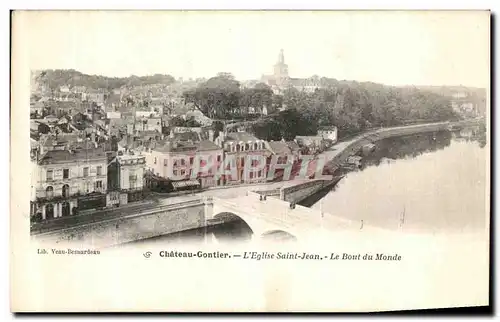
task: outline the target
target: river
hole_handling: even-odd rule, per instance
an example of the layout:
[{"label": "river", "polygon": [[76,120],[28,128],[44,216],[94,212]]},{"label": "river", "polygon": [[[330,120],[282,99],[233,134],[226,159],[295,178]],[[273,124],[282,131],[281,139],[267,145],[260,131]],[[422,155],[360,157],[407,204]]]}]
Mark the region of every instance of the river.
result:
[{"label": "river", "polygon": [[361,170],[348,173],[344,179],[318,203],[311,207],[316,208],[322,207],[324,212],[349,219],[362,220],[367,224],[388,229],[397,229],[402,223],[404,230],[433,232],[474,230],[485,229],[487,221],[486,209],[486,183],[489,181],[486,170],[488,146],[469,138],[462,138],[458,132],[454,134],[446,131],[384,140],[377,142],[375,151],[363,159]]},{"label": "river", "polygon": [[[347,171],[344,178],[330,191],[311,207],[322,208],[325,213],[359,221],[363,220],[365,224],[387,229],[403,229],[407,231],[432,232],[455,231],[463,232],[484,230],[487,226],[488,221],[486,200],[489,196],[486,189],[489,178],[486,167],[488,158],[489,145],[485,143],[484,137],[471,136],[469,132],[454,133],[443,131],[381,140],[376,142],[374,151],[363,157],[360,169]],[[207,229],[198,229],[159,237],[139,242],[158,243],[205,241],[207,236],[213,240],[231,242],[237,240],[248,240],[252,234],[244,222],[238,221]]]}]

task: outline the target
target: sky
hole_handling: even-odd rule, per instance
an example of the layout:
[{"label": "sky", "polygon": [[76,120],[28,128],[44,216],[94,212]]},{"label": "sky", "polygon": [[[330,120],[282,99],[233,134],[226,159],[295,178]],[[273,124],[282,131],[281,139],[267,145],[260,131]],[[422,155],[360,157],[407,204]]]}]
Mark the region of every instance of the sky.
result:
[{"label": "sky", "polygon": [[230,72],[239,80],[260,79],[262,74],[271,74],[280,49],[284,50],[291,77],[308,77],[316,75],[344,80],[370,81],[392,85],[459,85],[489,88],[490,70],[490,23],[489,12],[483,11],[434,12],[430,11],[411,12],[329,11],[249,11],[245,12],[223,11],[162,11],[32,11],[15,13],[13,21],[13,41],[22,42],[23,53],[19,57],[26,59],[31,69],[75,69],[84,73],[123,77],[132,75],[170,74],[177,78],[211,77],[220,72]]}]

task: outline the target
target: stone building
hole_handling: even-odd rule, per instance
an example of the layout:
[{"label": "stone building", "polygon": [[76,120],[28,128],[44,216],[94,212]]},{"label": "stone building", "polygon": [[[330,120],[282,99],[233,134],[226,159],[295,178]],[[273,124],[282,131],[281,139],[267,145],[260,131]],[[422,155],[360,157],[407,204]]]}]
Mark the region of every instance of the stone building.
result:
[{"label": "stone building", "polygon": [[108,164],[108,186],[109,190],[107,202],[107,206],[119,205],[123,205],[129,202],[141,200],[144,196],[144,178],[146,163],[146,157],[143,155],[138,155],[132,152],[126,153],[121,152]]},{"label": "stone building", "polygon": [[75,214],[79,210],[106,207],[107,171],[107,158],[103,149],[78,149],[76,150],[50,150],[46,152],[36,161],[32,171],[33,182],[32,186],[31,215],[40,215],[42,220],[55,218]]},{"label": "stone building", "polygon": [[320,136],[324,138],[325,139],[330,140],[333,142],[331,143],[336,143],[338,139],[338,131],[337,127],[333,126],[328,126],[330,127],[320,127],[318,130],[318,136]]},{"label": "stone building", "polygon": [[[169,180],[172,184],[174,190],[190,187],[194,188],[199,187],[203,188],[217,186],[222,184],[221,180],[216,180],[216,167],[223,159],[223,150],[218,146],[209,140],[196,140],[197,134],[187,132],[181,134],[195,134],[192,140],[183,140],[175,138],[169,138],[163,141],[157,142],[156,146],[150,148],[145,151],[147,167],[151,174],[157,177]],[[200,161],[199,172],[193,177],[193,173],[196,169],[195,162]],[[200,171],[205,168],[206,162],[210,164],[214,164],[214,168]]]},{"label": "stone building", "polygon": [[[246,178],[245,175],[245,163],[247,159],[247,156],[263,156],[266,163],[272,153],[268,149],[264,140],[261,140],[246,132],[220,132],[215,141],[224,151],[225,157],[231,162],[228,162],[230,168],[236,168],[237,177],[233,178],[232,176],[223,176],[222,179],[224,185],[231,185],[243,183],[253,183],[266,182],[267,170],[265,166],[263,170],[255,171],[251,171]],[[253,165],[252,166],[257,167],[257,165]]]}]

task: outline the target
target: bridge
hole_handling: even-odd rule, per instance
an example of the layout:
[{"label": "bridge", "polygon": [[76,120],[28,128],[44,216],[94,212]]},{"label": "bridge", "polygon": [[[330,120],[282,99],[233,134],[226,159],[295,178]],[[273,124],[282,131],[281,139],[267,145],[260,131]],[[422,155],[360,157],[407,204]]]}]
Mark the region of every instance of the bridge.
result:
[{"label": "bridge", "polygon": [[238,220],[243,221],[252,232],[252,240],[297,240],[302,241],[315,240],[321,235],[335,234],[341,232],[375,231],[380,229],[366,225],[362,222],[344,219],[322,211],[305,207],[273,197],[265,196],[255,192],[249,192],[246,196],[228,199],[213,198],[207,201],[211,206],[206,214],[207,225],[213,222],[228,222]]}]

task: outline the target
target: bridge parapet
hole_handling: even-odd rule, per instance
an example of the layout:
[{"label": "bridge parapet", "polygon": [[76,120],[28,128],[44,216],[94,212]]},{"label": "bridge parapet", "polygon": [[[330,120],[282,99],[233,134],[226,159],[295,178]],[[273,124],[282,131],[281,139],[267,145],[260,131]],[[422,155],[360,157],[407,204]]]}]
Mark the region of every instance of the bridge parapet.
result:
[{"label": "bridge parapet", "polygon": [[345,219],[313,209],[294,204],[286,201],[275,198],[267,198],[255,192],[249,192],[247,196],[230,199],[215,199],[213,211],[215,219],[219,218],[221,219],[227,214],[231,214],[243,220],[252,230],[254,239],[277,232],[288,234],[300,240],[310,240],[315,238],[319,235],[326,235],[343,231],[357,231],[366,230],[361,222]]},{"label": "bridge parapet", "polygon": [[319,180],[312,180],[302,183],[287,187],[282,187],[280,190],[280,200],[297,203],[308,197],[329,185],[331,182],[327,180],[317,179]]},{"label": "bridge parapet", "polygon": [[263,196],[270,197],[280,197],[280,193],[281,189],[279,188],[275,189],[269,190],[264,190],[254,191],[257,193]]}]

